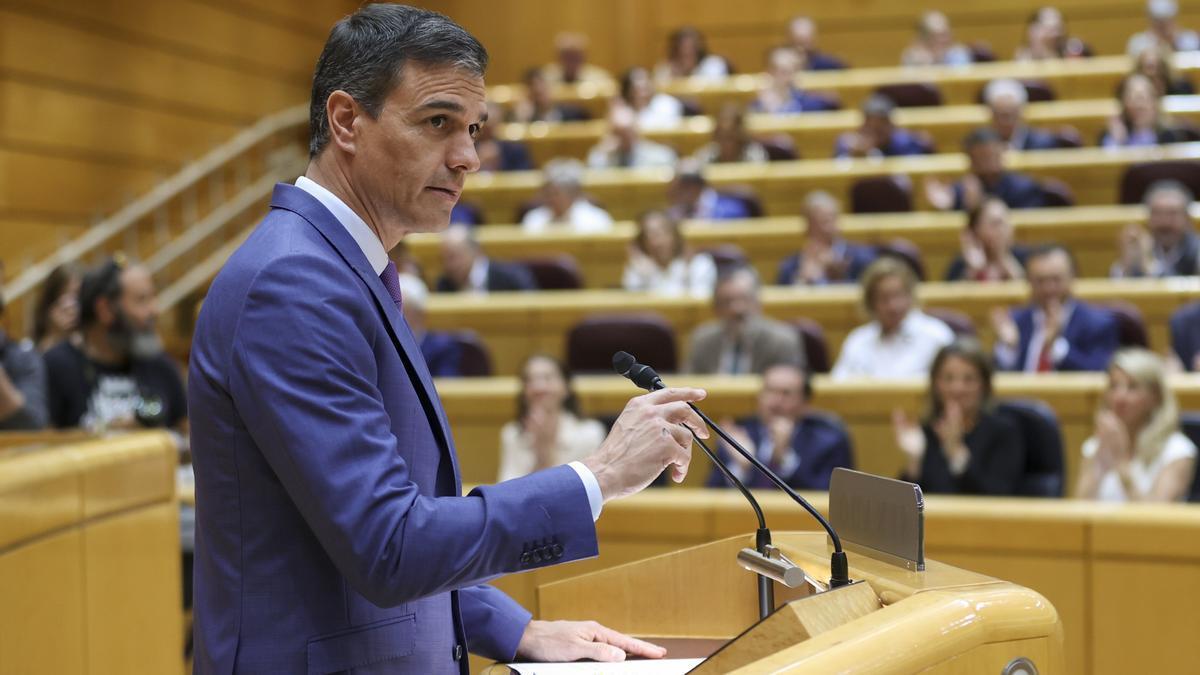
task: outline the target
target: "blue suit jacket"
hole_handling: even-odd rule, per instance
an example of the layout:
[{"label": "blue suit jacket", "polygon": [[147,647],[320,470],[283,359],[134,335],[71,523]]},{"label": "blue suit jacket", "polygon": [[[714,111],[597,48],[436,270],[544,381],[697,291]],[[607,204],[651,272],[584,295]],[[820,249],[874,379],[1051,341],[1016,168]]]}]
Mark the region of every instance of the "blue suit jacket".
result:
[{"label": "blue suit jacket", "polygon": [[[791,440],[791,448],[801,461],[791,473],[780,476],[788,485],[796,489],[828,490],[833,469],[839,467],[854,468],[851,440],[840,420],[829,415],[813,413],[802,418],[796,423]],[[757,447],[761,445],[768,432],[759,419],[755,417],[739,421]],[[748,488],[769,488],[773,486],[770,480],[756,470],[752,470],[749,480],[744,481]],[[733,487],[715,466],[706,483],[710,487]],[[728,462],[733,451],[722,442],[718,449],[720,456]],[[780,467],[767,462],[776,473],[780,473]]]},{"label": "blue suit jacket", "polygon": [[464,645],[473,652],[499,659],[511,659],[530,615],[501,592],[479,583],[499,575],[595,555],[596,537],[586,492],[574,470],[564,465],[495,486],[480,487],[463,498],[451,434],[418,346],[380,280],[351,236],[317,200],[297,187],[276,186],[271,211],[214,280],[198,320],[192,351],[189,396],[197,501],[195,572],[195,667],[197,673],[467,673]]},{"label": "blue suit jacket", "polygon": [[1172,314],[1169,321],[1170,332],[1173,349],[1187,371],[1192,371],[1196,356],[1200,351],[1200,303],[1192,303],[1181,308]]},{"label": "blue suit jacket", "polygon": [[[1010,209],[1040,208],[1044,206],[1045,194],[1039,183],[1027,175],[1010,171],[1005,171],[994,185],[985,186],[985,191],[1005,202]],[[954,210],[963,210],[963,188],[961,182],[954,184]]]},{"label": "blue suit jacket", "polygon": [[[848,242],[844,242],[847,266],[846,279],[833,281],[828,283],[850,283],[856,281],[870,264],[878,257],[877,251],[874,247]],[[776,284],[789,285],[794,284],[799,274],[803,260],[803,252],[802,251],[784,259],[779,265]]]},{"label": "blue suit jacket", "polygon": [[[1056,366],[1056,371],[1101,371],[1106,370],[1113,355],[1118,348],[1118,326],[1111,312],[1076,300],[1069,321],[1062,331],[1062,336],[1069,345],[1069,350],[1064,358]],[[1012,316],[1019,330],[1018,359],[1014,370],[1022,370],[1027,360],[1029,348],[1033,333],[1034,311],[1030,306],[1013,311]]]}]

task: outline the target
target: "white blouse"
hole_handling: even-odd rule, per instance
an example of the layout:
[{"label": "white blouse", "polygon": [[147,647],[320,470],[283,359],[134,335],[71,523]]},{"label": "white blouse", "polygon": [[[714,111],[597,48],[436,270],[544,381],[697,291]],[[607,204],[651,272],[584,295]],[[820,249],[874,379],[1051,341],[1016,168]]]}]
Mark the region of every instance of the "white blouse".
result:
[{"label": "white blouse", "polygon": [[953,341],[954,333],[944,322],[914,309],[905,317],[896,333],[885,337],[878,322],[874,321],[856,328],[847,336],[838,359],[830,374],[833,379],[838,380],[854,377],[897,378],[927,376],[933,360],[940,348]]},{"label": "white blouse", "polygon": [[[600,422],[590,419],[580,419],[564,410],[560,415],[555,446],[555,460],[558,465],[583,459],[595,451],[605,439],[606,431]],[[529,434],[524,431],[519,421],[510,421],[501,429],[501,449],[499,482],[527,475],[534,471],[537,459]]]},{"label": "white blouse", "polygon": [[626,264],[622,279],[622,285],[625,290],[648,292],[666,296],[710,297],[713,291],[717,275],[717,267],[711,256],[706,253],[698,253],[689,260],[679,257],[672,260],[666,268]]},{"label": "white blouse", "polygon": [[[1136,490],[1141,494],[1149,493],[1165,467],[1178,460],[1197,457],[1197,448],[1183,433],[1176,431],[1167,440],[1163,449],[1149,465],[1135,459],[1130,465],[1130,476]],[[1096,499],[1106,501],[1129,501],[1116,468],[1112,469],[1101,478],[1098,489]],[[1099,443],[1095,437],[1091,437],[1082,445],[1082,455],[1091,460],[1096,454]]]}]

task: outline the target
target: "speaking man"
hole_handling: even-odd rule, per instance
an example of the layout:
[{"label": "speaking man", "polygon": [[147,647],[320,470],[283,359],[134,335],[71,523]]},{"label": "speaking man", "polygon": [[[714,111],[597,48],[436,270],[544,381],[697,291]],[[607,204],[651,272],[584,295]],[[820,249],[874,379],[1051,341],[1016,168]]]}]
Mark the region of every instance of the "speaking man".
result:
[{"label": "speaking man", "polygon": [[541,622],[484,581],[501,575],[597,555],[594,523],[604,501],[636,493],[667,468],[681,480],[690,460],[690,427],[701,433],[701,422],[685,405],[704,396],[699,389],[666,390],[631,399],[600,450],[586,459],[462,495],[453,437],[418,347],[402,317],[398,278],[386,253],[410,232],[444,230],[468,174],[480,166],[472,141],[486,117],[484,80],[487,53],[475,39],[444,16],[404,6],[377,4],[364,7],[335,25],[315,68],[311,108],[310,165],[295,185],[277,185],[268,215],[215,278],[195,329],[189,387],[198,512],[195,584],[195,664],[197,673],[467,673],[466,650],[497,659],[618,660],[627,653],[655,657],[664,651],[589,622]]}]

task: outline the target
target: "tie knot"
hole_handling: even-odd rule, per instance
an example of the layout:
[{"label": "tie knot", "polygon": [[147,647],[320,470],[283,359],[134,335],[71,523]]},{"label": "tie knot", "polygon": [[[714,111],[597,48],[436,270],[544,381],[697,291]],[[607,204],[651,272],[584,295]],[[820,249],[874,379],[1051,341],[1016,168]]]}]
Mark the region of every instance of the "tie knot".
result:
[{"label": "tie knot", "polygon": [[398,309],[401,309],[402,303],[402,297],[399,278],[397,268],[394,262],[389,261],[380,276],[386,290]]}]

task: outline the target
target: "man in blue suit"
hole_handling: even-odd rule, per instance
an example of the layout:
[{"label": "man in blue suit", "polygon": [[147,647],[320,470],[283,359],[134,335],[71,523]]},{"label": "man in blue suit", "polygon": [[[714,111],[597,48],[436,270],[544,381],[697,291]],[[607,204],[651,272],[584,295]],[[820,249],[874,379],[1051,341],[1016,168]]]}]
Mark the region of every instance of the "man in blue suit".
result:
[{"label": "man in blue suit", "polygon": [[1191,372],[1200,371],[1200,303],[1191,303],[1180,308],[1171,315],[1169,322],[1169,326],[1173,350],[1184,370]]},{"label": "man in blue suit", "polygon": [[992,321],[996,336],[996,362],[1001,370],[1035,372],[1066,371],[1104,371],[1118,347],[1118,326],[1111,311],[1076,300],[1072,295],[1075,267],[1071,254],[1062,246],[1050,245],[1034,250],[1027,259],[1027,273],[1031,291],[1031,306],[1008,312],[999,308],[992,313]]},{"label": "man in blue suit", "polygon": [[466,650],[497,659],[562,660],[662,656],[663,650],[589,622],[538,622],[504,594],[482,583],[501,575],[596,555],[595,521],[604,501],[638,492],[666,468],[680,480],[690,459],[690,427],[705,435],[684,402],[703,397],[701,390],[665,390],[632,399],[599,450],[584,460],[462,495],[452,435],[418,346],[402,316],[398,277],[386,254],[408,232],[444,229],[468,173],[480,166],[472,140],[486,117],[483,74],[488,55],[475,39],[444,16],[402,5],[368,5],[335,26],[316,65],[311,110],[310,165],[295,185],[277,185],[269,213],[214,280],[197,324],[192,351],[189,398],[197,498],[195,594],[195,669],[197,673],[467,673]]},{"label": "man in blue suit", "polygon": [[877,256],[876,250],[872,247],[851,242],[843,238],[839,223],[841,207],[836,199],[826,191],[818,190],[806,194],[803,207],[803,216],[806,224],[804,249],[784,259],[779,266],[776,283],[780,285],[821,285],[856,281]]}]

